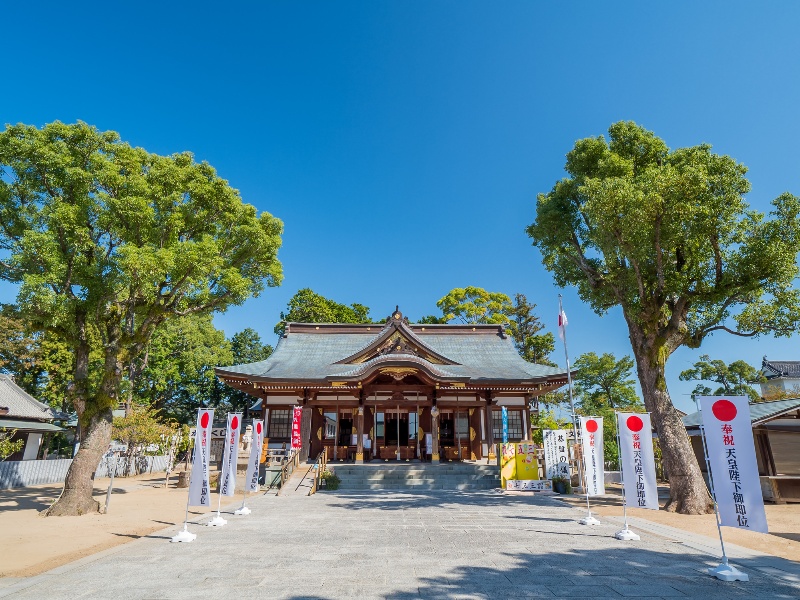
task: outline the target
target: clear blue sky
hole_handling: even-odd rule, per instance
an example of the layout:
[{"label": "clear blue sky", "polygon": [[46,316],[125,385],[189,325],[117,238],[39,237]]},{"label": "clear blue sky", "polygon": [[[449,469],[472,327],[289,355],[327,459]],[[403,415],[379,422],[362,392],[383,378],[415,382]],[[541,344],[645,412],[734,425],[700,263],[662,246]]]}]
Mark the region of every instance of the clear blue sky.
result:
[{"label": "clear blue sky", "polygon": [[[762,210],[782,191],[800,192],[800,68],[800,4],[795,2],[545,3],[529,2],[190,2],[10,3],[4,7],[0,46],[4,60],[0,114],[3,123],[86,122],[119,132],[125,140],[159,154],[187,150],[212,164],[250,203],[284,220],[284,284],[215,319],[228,335],[250,325],[274,344],[273,327],[287,301],[302,286],[342,302],[367,304],[375,317],[387,316],[397,303],[412,318],[436,312],[435,302],[452,288],[474,285],[508,293],[522,292],[539,305],[539,313],[554,329],[558,292],[523,230],[534,218],[536,193],[547,191],[563,174],[564,155],[579,138],[603,134],[614,120],[631,119],[653,130],[674,147],[706,142],[750,167],[751,205]],[[745,340],[721,334],[705,342],[700,351],[678,350],[668,365],[669,387],[678,406],[688,409],[692,384],[678,382],[677,375],[703,351],[727,361],[742,358],[758,366],[764,353],[775,359],[800,359],[797,340]],[[599,318],[569,289],[564,291],[571,356],[587,351],[631,353],[619,310]],[[553,357],[563,363],[563,347]],[[12,299],[9,287],[0,296]]]}]

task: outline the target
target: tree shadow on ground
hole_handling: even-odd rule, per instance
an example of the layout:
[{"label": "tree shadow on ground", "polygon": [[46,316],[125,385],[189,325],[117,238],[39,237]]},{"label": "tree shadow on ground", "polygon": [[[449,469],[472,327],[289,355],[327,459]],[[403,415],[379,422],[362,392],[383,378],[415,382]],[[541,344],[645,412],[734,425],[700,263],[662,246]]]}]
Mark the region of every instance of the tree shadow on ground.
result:
[{"label": "tree shadow on ground", "polygon": [[800,542],[800,533],[782,533],[771,531],[770,534],[779,537],[787,539],[794,541]]},{"label": "tree shadow on ground", "polygon": [[[47,487],[45,488],[30,487],[28,488],[13,488],[0,491],[0,511],[7,512],[12,511],[35,510],[40,512],[50,507],[62,492],[62,488]],[[92,495],[96,498],[100,497],[107,493],[107,487],[95,487]],[[128,489],[114,487],[111,494],[121,494],[128,493]]]},{"label": "tree shadow on ground", "polygon": [[[707,574],[706,570],[719,564],[717,559],[689,550],[672,553],[653,550],[635,544],[611,549],[560,550],[554,543],[552,551],[539,554],[528,552],[499,552],[485,558],[490,564],[479,566],[455,566],[448,568],[437,568],[441,563],[456,559],[458,555],[440,554],[430,557],[430,565],[420,562],[422,575],[395,584],[376,581],[372,583],[354,582],[346,588],[350,597],[367,598],[379,597],[394,600],[417,598],[436,599],[471,598],[488,600],[531,597],[590,598],[595,599],[628,597],[643,598],[684,597],[688,596],[708,598],[797,598],[800,593],[800,584],[768,576],[746,560],[735,562],[751,577],[749,582],[723,582]],[[323,574],[316,582],[302,584],[302,591],[288,597],[294,599],[307,598],[324,599],[341,597],[340,593],[326,593],[325,587],[345,589],[346,581],[328,581]],[[536,530],[521,530],[524,534]]]}]

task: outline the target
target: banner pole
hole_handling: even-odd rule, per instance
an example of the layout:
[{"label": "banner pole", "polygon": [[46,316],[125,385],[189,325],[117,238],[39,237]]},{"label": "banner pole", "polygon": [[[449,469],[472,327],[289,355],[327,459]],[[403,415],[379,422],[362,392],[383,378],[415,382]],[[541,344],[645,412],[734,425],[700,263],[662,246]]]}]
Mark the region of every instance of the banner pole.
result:
[{"label": "banner pole", "polygon": [[[193,542],[197,535],[188,531],[188,516],[191,497],[191,484],[187,488],[187,499],[185,511],[184,529],[170,539],[171,542]],[[202,409],[201,406],[198,410],[196,421],[198,428],[199,426],[199,414]],[[187,458],[191,453],[191,446],[187,451]],[[194,451],[196,452],[198,448],[194,447]]]},{"label": "banner pole", "polygon": [[[578,438],[576,422],[576,417],[573,396],[573,390],[570,366],[567,344],[566,326],[563,329],[563,338],[565,354],[567,374],[568,378],[568,389],[573,428],[573,437],[574,439],[573,450],[578,442]],[[581,456],[576,460],[578,468],[578,473],[580,486],[584,488],[583,475],[583,470],[581,466],[584,459],[581,445]],[[562,295],[558,293],[559,303],[559,316],[563,315]],[[587,496],[587,511],[588,509],[588,494]]]},{"label": "banner pole", "polygon": [[[587,516],[578,521],[579,523],[585,525],[597,525],[601,522],[593,516],[590,509],[589,497],[588,484],[588,480],[584,486],[586,496],[587,510]],[[581,453],[584,466],[586,464],[585,460],[586,460],[583,444],[583,438],[582,436],[581,449]]]},{"label": "banner pole", "polygon": [[225,476],[227,471],[226,466],[230,459],[228,449],[229,442],[228,438],[231,427],[231,413],[226,413],[226,430],[223,448],[223,455],[222,468],[218,480],[218,506],[215,517],[210,520],[207,525],[210,527],[220,527],[226,525],[227,521],[221,517],[221,509],[222,487]]},{"label": "banner pole", "polygon": [[619,412],[614,411],[615,427],[618,450],[618,462],[620,470],[620,475],[622,491],[622,498],[624,525],[624,529],[615,533],[614,538],[625,541],[636,541],[640,540],[640,536],[629,529],[627,518],[627,502],[625,490],[623,461],[621,455],[621,441],[619,421]]},{"label": "banner pole", "polygon": [[722,556],[722,563],[716,567],[708,569],[708,573],[723,581],[748,581],[749,577],[743,572],[731,565],[729,563],[725,548],[721,527],[722,528],[716,496],[707,447],[705,429],[702,419],[702,414],[696,397],[692,395],[694,401],[697,409],[700,414],[700,429],[705,461],[709,480],[710,489],[714,506],[715,516],[721,548]]}]

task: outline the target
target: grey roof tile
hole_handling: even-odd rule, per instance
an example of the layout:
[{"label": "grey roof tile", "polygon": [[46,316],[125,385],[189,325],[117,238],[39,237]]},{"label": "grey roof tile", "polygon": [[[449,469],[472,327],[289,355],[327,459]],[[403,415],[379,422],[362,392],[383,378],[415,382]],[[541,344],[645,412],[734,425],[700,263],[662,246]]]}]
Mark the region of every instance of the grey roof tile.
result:
[{"label": "grey roof tile", "polygon": [[0,407],[8,408],[8,413],[2,416],[9,417],[27,419],[46,420],[53,420],[54,414],[50,407],[36,400],[16,384],[11,377],[5,374],[0,374]]},{"label": "grey roof tile", "polygon": [[[334,363],[358,352],[379,336],[381,332],[355,332],[339,333],[322,333],[291,332],[279,341],[272,355],[264,361],[218,368],[221,374],[252,376],[280,380],[323,380],[328,377],[343,376],[361,365]],[[429,333],[413,332],[439,354],[447,357],[460,364],[454,365],[429,365],[433,368],[456,377],[468,377],[472,382],[520,380],[524,381],[567,374],[560,368],[526,362],[519,354],[510,338],[484,332],[452,334],[440,327]]]}]

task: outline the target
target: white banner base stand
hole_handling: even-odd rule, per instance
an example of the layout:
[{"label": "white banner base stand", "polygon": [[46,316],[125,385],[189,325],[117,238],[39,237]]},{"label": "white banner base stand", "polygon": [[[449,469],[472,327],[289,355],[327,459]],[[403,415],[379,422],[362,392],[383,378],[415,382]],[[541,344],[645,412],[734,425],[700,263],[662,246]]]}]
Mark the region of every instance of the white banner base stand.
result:
[{"label": "white banner base stand", "polygon": [[579,520],[579,524],[586,525],[599,525],[600,521],[593,517],[590,511],[587,516]]},{"label": "white banner base stand", "polygon": [[252,512],[251,511],[248,507],[244,506],[240,507],[242,508],[236,510],[234,513],[236,515],[248,515]]},{"label": "white banner base stand", "polygon": [[212,527],[219,527],[227,525],[227,520],[221,517],[219,511],[216,516],[208,522],[207,526]]},{"label": "white banner base stand", "polygon": [[719,566],[707,569],[708,574],[727,582],[736,581],[749,582],[749,576],[732,565],[729,564],[726,558]]},{"label": "white banner base stand", "polygon": [[619,531],[614,534],[614,537],[619,540],[626,541],[640,541],[640,536],[629,529],[628,529],[626,525],[625,529]]},{"label": "white banner base stand", "polygon": [[177,543],[186,543],[194,541],[197,538],[196,534],[189,532],[185,525],[183,530],[171,538],[170,542]]}]

